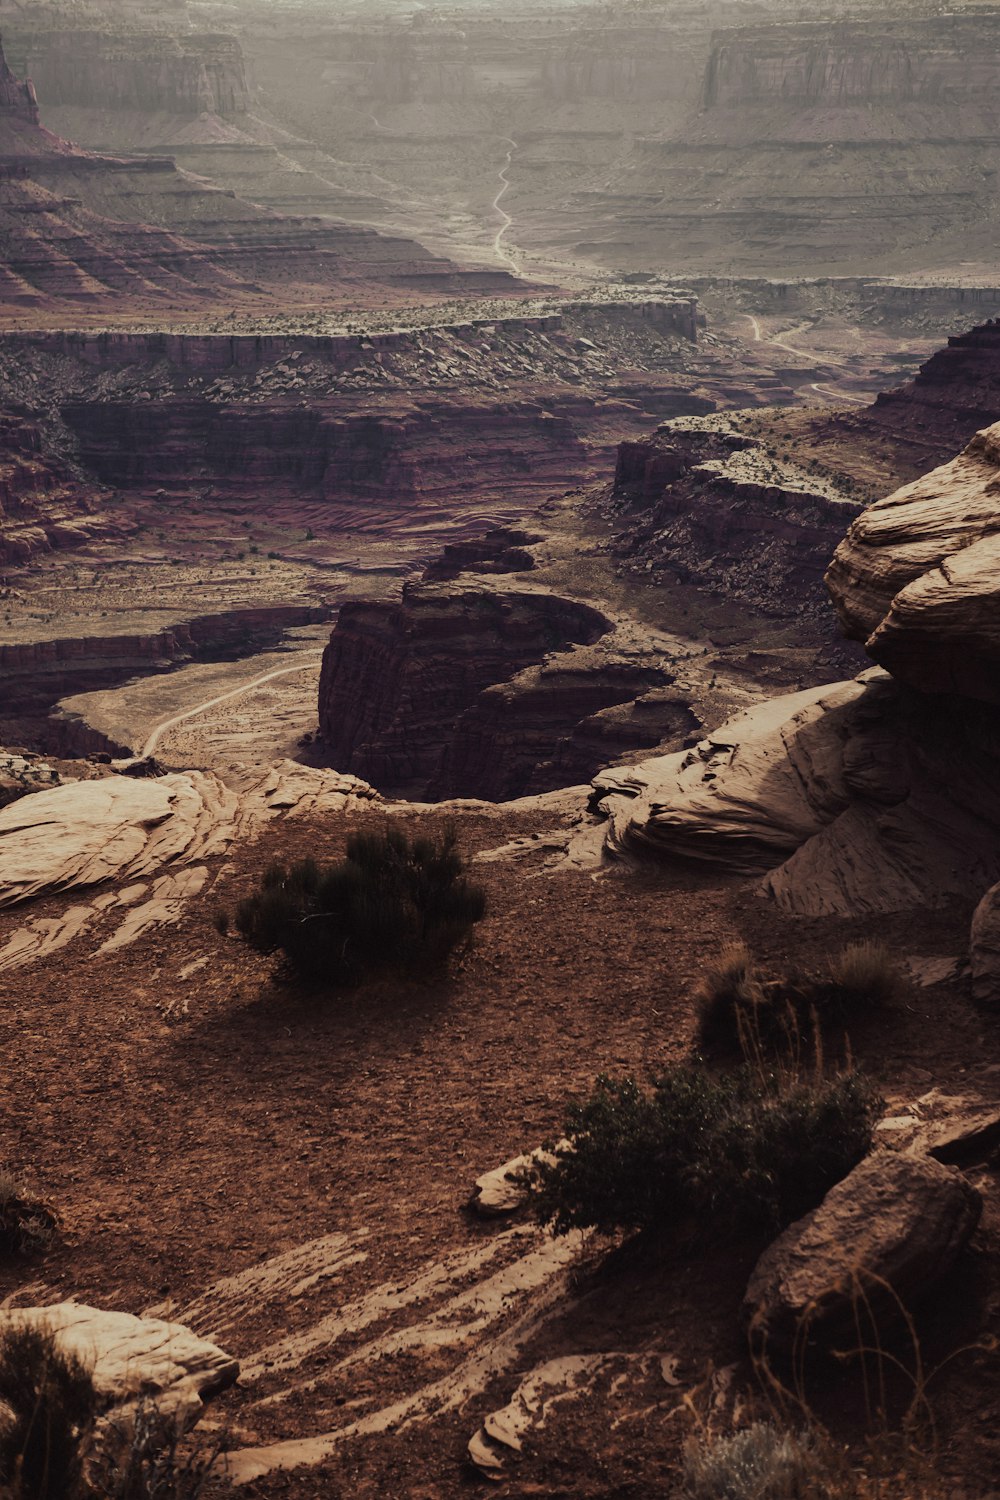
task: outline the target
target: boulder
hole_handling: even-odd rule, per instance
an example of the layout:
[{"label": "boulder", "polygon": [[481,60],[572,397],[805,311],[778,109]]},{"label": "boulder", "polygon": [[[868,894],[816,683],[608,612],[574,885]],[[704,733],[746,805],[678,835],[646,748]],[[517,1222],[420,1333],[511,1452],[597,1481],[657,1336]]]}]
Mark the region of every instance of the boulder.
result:
[{"label": "boulder", "polygon": [[807,915],[856,915],[937,907],[952,899],[974,899],[1000,878],[1000,755],[1000,717],[990,707],[917,695],[875,668],[853,681],[772,699],[729,720],[690,750],[604,771],[594,781],[593,806],[609,815],[608,851],[626,858],[651,855],[712,865],[729,872],[764,876],[761,889],[787,911]]},{"label": "boulder", "polygon": [[743,1305],[743,1318],[755,1348],[777,1356],[788,1355],[814,1336],[857,1343],[859,1314],[862,1339],[882,1331],[898,1317],[900,1308],[911,1309],[949,1270],[977,1226],[983,1204],[979,1194],[959,1171],[928,1157],[879,1152],[865,1160],[829,1192],[818,1208],[792,1225],[764,1252],[751,1275]]},{"label": "boulder", "polygon": [[124,1406],[140,1395],[154,1400],[160,1411],[185,1426],[196,1420],[204,1402],[231,1386],[239,1376],[239,1363],[217,1346],[201,1338],[185,1326],[153,1318],[103,1310],[70,1302],[45,1307],[13,1310],[0,1314],[0,1332],[27,1325],[51,1330],[58,1348],[77,1357],[90,1371],[95,1389],[112,1406]]},{"label": "boulder", "polygon": [[1000,884],[991,887],[981,899],[973,915],[970,934],[969,964],[971,973],[973,997],[979,1002],[988,1005],[1000,1005]]},{"label": "boulder", "polygon": [[897,678],[925,692],[958,695],[1000,704],[1000,506],[1000,427],[998,423],[976,434],[960,456],[869,507],[854,520],[827,572],[826,581],[847,636],[864,643],[867,653]]}]

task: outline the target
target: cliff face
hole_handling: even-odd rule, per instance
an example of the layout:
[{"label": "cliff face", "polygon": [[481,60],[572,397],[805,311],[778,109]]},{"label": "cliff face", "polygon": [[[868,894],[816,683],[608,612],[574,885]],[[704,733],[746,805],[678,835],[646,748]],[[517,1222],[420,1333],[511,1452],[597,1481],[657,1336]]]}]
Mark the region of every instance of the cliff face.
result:
[{"label": "cliff face", "polygon": [[19,565],[55,548],[80,546],[95,539],[126,536],[132,527],[101,509],[104,497],[92,486],[84,484],[46,451],[38,427],[25,417],[0,411],[0,565]]},{"label": "cliff face", "polygon": [[373,501],[380,510],[393,510],[419,496],[456,498],[466,487],[462,476],[470,449],[476,449],[478,501],[527,488],[535,493],[580,471],[585,451],[569,420],[528,401],[477,405],[433,401],[367,414],[349,402],[229,404],[206,400],[162,399],[156,402],[76,402],[63,407],[63,417],[79,438],[82,460],[107,483],[119,485],[188,485],[194,472],[205,474],[222,492],[255,496],[266,483],[273,494]]},{"label": "cliff face", "polygon": [[780,276],[908,271],[992,257],[996,165],[988,145],[1000,128],[1000,27],[993,15],[937,16],[882,22],[861,20],[741,27],[716,34],[705,71],[699,108],[679,127],[639,136],[612,183],[590,184],[561,205],[567,223],[579,224],[579,243],[614,265],[630,250],[632,264],[655,266],[667,256],[676,267]]},{"label": "cliff face", "polygon": [[35,89],[32,82],[18,79],[7,64],[2,45],[0,43],[0,115],[21,120],[31,125],[39,125],[38,105]]},{"label": "cliff face", "polygon": [[611,508],[620,521],[617,551],[654,574],[732,594],[766,614],[818,613],[826,608],[821,579],[829,557],[861,502],[804,467],[776,458],[750,437],[731,428],[724,419],[709,419],[703,424],[689,418],[666,424],[648,439],[620,445]]},{"label": "cliff face", "polygon": [[245,64],[238,39],[232,36],[180,32],[176,35],[140,31],[48,30],[32,34],[11,33],[43,108],[71,106],[107,110],[136,110],[184,115],[215,114],[227,116],[245,114],[250,100]]},{"label": "cliff face", "polygon": [[351,602],[344,605],[324,656],[319,693],[319,730],[330,764],[359,773],[362,765],[379,790],[411,797],[452,795],[453,782],[444,762],[457,722],[491,684],[504,681],[524,666],[574,642],[594,642],[610,629],[610,622],[595,609],[537,588],[462,580],[444,584],[406,584],[400,603]]},{"label": "cliff face", "polygon": [[713,41],[701,97],[704,109],[730,109],[750,105],[773,106],[775,102],[838,108],[855,104],[928,102],[934,104],[988,103],[1000,82],[1000,53],[994,17],[945,16],[891,24],[861,20],[742,28],[731,36],[721,33]]}]

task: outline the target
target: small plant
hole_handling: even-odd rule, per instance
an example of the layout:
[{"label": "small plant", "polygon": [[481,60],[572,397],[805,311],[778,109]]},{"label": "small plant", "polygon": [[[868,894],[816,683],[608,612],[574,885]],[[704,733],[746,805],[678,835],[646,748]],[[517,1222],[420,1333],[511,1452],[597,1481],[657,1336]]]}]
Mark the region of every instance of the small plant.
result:
[{"label": "small plant", "polygon": [[761,1012],[771,1003],[765,976],[757,967],[752,954],[746,944],[738,942],[725,945],[715,960],[708,965],[695,992],[694,999],[699,1011],[699,1043],[706,1050],[739,1042],[742,1027],[759,1030]]},{"label": "small plant", "polygon": [[83,1478],[83,1439],[96,1417],[98,1402],[89,1372],[76,1358],[60,1351],[51,1331],[27,1323],[10,1325],[0,1336],[0,1401],[8,1408],[11,1418],[0,1427],[0,1485],[11,1500],[77,1500],[86,1494]]},{"label": "small plant", "polygon": [[109,1420],[102,1434],[100,1447],[88,1466],[88,1479],[94,1495],[104,1500],[199,1500],[214,1472],[226,1445],[224,1433],[210,1440],[197,1435],[185,1437],[175,1420],[163,1416],[153,1402],[140,1398],[135,1410]]},{"label": "small plant", "polygon": [[849,945],[816,974],[794,971],[771,977],[757,965],[745,943],[729,944],[706,970],[693,998],[699,1010],[698,1045],[705,1052],[737,1051],[749,1058],[772,1052],[794,1052],[813,1041],[819,1028],[842,1025],[865,1011],[883,1008],[897,999],[903,988],[903,977],[891,953],[879,943],[865,941]]},{"label": "small plant", "polygon": [[230,913],[224,909],[220,908],[215,913],[212,920],[214,928],[219,935],[224,937],[227,936],[230,930]]},{"label": "small plant", "polygon": [[631,1079],[616,1081],[601,1076],[589,1100],[570,1106],[564,1129],[566,1142],[532,1168],[532,1191],[539,1220],[552,1221],[556,1233],[592,1226],[608,1234],[620,1229],[662,1232],[690,1227],[717,1240],[774,1232],[811,1209],[867,1154],[882,1102],[859,1072],[823,1075],[745,1066],[732,1073],[713,1075],[697,1061],[673,1067],[647,1093]]},{"label": "small plant", "polygon": [[817,984],[817,999],[829,1006],[836,1003],[846,1014],[864,1007],[882,1008],[894,1002],[900,995],[903,985],[901,972],[891,952],[879,942],[868,940],[849,945],[829,964],[827,976]]},{"label": "small plant", "polygon": [[260,888],[238,906],[235,919],[240,936],[263,954],[282,951],[297,974],[349,988],[374,974],[391,970],[413,973],[442,966],[485,913],[485,893],[466,879],[452,828],[438,840],[418,838],[411,842],[396,828],[388,827],[381,833],[355,833],[348,840],[345,860],[324,869],[310,858],[288,867],[273,864],[265,871]]},{"label": "small plant", "polygon": [[25,1257],[45,1251],[51,1244],[57,1229],[57,1217],[53,1209],[32,1193],[9,1171],[0,1168],[0,1254],[19,1257]]},{"label": "small plant", "polygon": [[681,1500],[831,1500],[844,1494],[816,1435],[807,1429],[800,1432],[783,1431],[770,1423],[758,1422],[744,1430],[703,1443],[693,1439],[685,1446]]}]

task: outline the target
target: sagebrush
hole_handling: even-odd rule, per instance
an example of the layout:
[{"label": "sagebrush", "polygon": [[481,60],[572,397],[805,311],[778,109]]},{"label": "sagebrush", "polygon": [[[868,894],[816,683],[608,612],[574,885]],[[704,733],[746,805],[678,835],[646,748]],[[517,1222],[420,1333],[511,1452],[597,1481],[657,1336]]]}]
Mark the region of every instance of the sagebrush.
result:
[{"label": "sagebrush", "polygon": [[352,987],[370,976],[394,970],[412,974],[439,968],[485,914],[485,892],[467,878],[453,828],[438,838],[409,838],[392,826],[380,832],[356,833],[349,838],[344,860],[325,867],[310,858],[288,867],[273,864],[265,872],[260,888],[236,908],[236,927],[243,938],[260,953],[282,952],[295,972],[304,977],[323,980],[337,987]]},{"label": "sagebrush", "polygon": [[620,1229],[661,1232],[684,1228],[717,1242],[750,1234],[771,1234],[809,1210],[868,1153],[881,1103],[869,1082],[857,1071],[825,1076],[747,1067],[717,1076],[697,1062],[673,1066],[647,1090],[631,1079],[599,1078],[590,1099],[571,1106],[563,1129],[566,1141],[533,1168],[532,1189],[536,1212],[543,1221],[552,1220],[557,1233],[590,1226],[608,1234]]},{"label": "sagebrush", "polygon": [[685,1449],[680,1500],[833,1500],[842,1495],[841,1474],[833,1472],[823,1440],[808,1428],[800,1431],[783,1430],[768,1422],[758,1422],[742,1430],[705,1441],[690,1440]]}]

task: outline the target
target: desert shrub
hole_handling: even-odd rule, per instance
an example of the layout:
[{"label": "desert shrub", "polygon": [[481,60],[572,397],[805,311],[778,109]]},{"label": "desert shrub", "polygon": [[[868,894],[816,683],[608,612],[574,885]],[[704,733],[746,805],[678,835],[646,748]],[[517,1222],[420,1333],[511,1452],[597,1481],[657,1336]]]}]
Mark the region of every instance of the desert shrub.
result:
[{"label": "desert shrub", "polygon": [[821,1443],[808,1430],[798,1433],[783,1431],[769,1423],[760,1422],[738,1432],[707,1443],[690,1442],[685,1449],[681,1494],[682,1500],[831,1500],[842,1492],[829,1465]]},{"label": "desert shrub", "polygon": [[102,1436],[101,1446],[90,1461],[88,1477],[94,1494],[104,1500],[199,1500],[216,1468],[225,1446],[224,1436],[210,1440],[198,1435],[184,1436],[175,1421],[161,1416],[154,1403],[140,1399],[135,1409],[109,1421]]},{"label": "desert shrub", "polygon": [[716,1076],[696,1062],[670,1068],[648,1092],[631,1080],[599,1078],[590,1099],[570,1107],[564,1128],[566,1143],[534,1168],[532,1191],[539,1219],[553,1222],[557,1233],[591,1225],[606,1233],[620,1229],[662,1232],[688,1225],[716,1241],[758,1232],[774,1232],[812,1208],[868,1153],[881,1102],[859,1072],[808,1076],[748,1067]]},{"label": "desert shrub", "polygon": [[867,940],[846,946],[828,965],[826,973],[817,980],[815,986],[816,1003],[828,1011],[836,1009],[847,1015],[864,1007],[880,1008],[888,1005],[898,998],[903,986],[903,979],[897,963],[890,951],[878,942]]},{"label": "desert shrub", "polygon": [[769,1014],[773,1006],[773,995],[765,974],[757,966],[747,944],[738,942],[724,946],[717,958],[706,967],[694,995],[699,1015],[698,1039],[701,1049],[710,1051],[737,1047],[743,1038],[769,1028]]},{"label": "desert shrub", "polygon": [[264,953],[282,951],[297,974],[347,987],[387,969],[412,973],[441,966],[485,913],[485,892],[466,878],[451,828],[439,839],[417,838],[411,841],[396,828],[350,836],[344,861],[323,868],[310,858],[288,867],[273,864],[265,872],[259,889],[236,908],[236,927],[252,947]]},{"label": "desert shrub", "polygon": [[816,974],[795,970],[771,978],[758,966],[748,948],[742,942],[727,946],[706,970],[693,996],[698,1010],[698,1049],[710,1053],[733,1051],[752,1058],[766,1052],[793,1052],[814,1043],[816,1031],[844,1025],[867,1010],[885,1007],[899,996],[903,980],[892,954],[881,944],[865,941],[850,945]]},{"label": "desert shrub", "polygon": [[51,1332],[33,1325],[11,1325],[0,1337],[0,1399],[10,1411],[10,1420],[0,1428],[0,1484],[8,1500],[75,1500],[84,1494],[82,1453],[83,1439],[93,1422],[98,1404],[89,1371],[73,1356],[60,1351]]},{"label": "desert shrub", "polygon": [[56,1233],[57,1219],[54,1210],[31,1192],[9,1171],[0,1168],[0,1254],[23,1257],[42,1252],[49,1247]]}]

